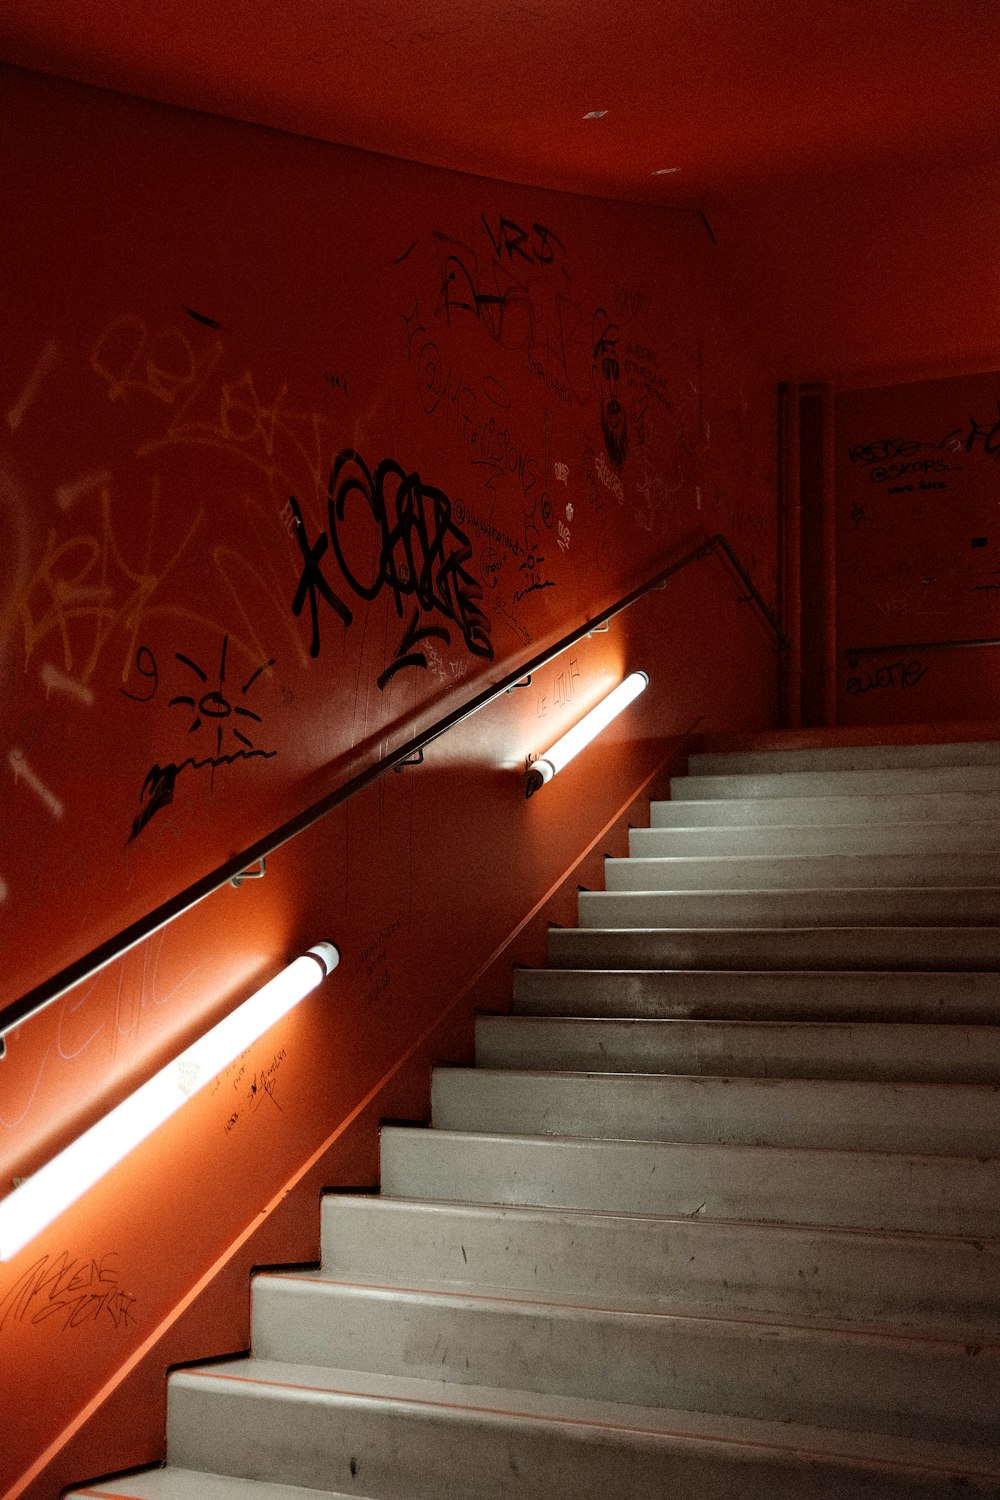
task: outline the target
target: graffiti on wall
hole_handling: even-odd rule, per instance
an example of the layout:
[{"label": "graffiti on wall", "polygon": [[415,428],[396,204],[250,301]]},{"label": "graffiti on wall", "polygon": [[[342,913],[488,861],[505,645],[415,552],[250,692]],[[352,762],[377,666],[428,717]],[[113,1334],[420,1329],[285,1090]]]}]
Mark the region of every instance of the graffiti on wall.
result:
[{"label": "graffiti on wall", "polygon": [[353,609],[331,583],[322,563],[330,552],[339,577],[355,597],[370,603],[386,592],[402,621],[405,601],[417,605],[405,625],[392,662],[378,680],[381,688],[402,668],[428,666],[421,644],[431,638],[451,642],[450,629],[425,619],[436,615],[455,624],[470,654],[489,659],[493,654],[489,621],[481,605],[482,589],[467,567],[473,555],[469,538],[454,521],[452,502],[442,489],[426,484],[417,471],[408,471],[393,459],[382,459],[373,472],[360,454],[348,448],[337,456],[328,482],[327,529],[310,538],[296,497],[290,497],[296,537],[301,553],[301,572],[291,606],[296,618],[308,607],[311,657],[321,651],[320,603],[332,609],[346,629],[353,623]]}]

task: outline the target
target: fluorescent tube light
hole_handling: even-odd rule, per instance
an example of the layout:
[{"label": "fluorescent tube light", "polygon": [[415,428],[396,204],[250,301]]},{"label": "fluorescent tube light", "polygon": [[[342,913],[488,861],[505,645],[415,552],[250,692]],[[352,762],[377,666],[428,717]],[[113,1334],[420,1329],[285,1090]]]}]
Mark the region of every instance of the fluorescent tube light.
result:
[{"label": "fluorescent tube light", "polygon": [[251,1044],[322,982],[339,962],[339,951],[330,943],[319,943],[295,960],[19,1186],[0,1203],[0,1261],[8,1260],[100,1179]]},{"label": "fluorescent tube light", "polygon": [[530,797],[563,768],[645,689],[649,679],[645,672],[638,671],[631,674],[593,708],[573,727],[532,763],[527,777],[526,796]]}]

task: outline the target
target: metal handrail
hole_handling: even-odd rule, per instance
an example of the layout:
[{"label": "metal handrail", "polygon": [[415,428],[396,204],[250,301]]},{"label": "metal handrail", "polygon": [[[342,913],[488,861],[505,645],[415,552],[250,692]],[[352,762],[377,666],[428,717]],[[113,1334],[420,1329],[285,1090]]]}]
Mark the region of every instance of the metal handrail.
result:
[{"label": "metal handrail", "polygon": [[752,601],[774,633],[777,649],[785,648],[788,640],[725,536],[719,533],[699,543],[644,584],[622,597],[618,602],[456,709],[262,838],[151,911],[0,1010],[0,1058],[4,1055],[4,1034],[118,958],[195,905],[235,879],[389,771],[420,758],[428,745],[491,703],[650,592],[663,587],[678,571],[718,550],[722,552],[745,587],[747,600]]},{"label": "metal handrail", "polygon": [[850,665],[859,657],[908,652],[987,648],[1000,646],[1000,638],[980,638],[963,640],[942,640],[926,642],[909,642],[880,645],[844,648],[844,655]]}]

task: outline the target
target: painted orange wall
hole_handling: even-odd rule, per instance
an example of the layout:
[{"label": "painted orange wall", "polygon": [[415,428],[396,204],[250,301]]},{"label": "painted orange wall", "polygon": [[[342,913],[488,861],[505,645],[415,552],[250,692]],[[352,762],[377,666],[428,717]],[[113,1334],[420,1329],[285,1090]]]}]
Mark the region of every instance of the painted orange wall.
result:
[{"label": "painted orange wall", "polygon": [[[0,226],[6,332],[0,394],[0,1006],[607,605],[707,532],[723,530],[769,599],[776,575],[774,390],[727,318],[711,241],[699,219],[488,183],[161,108],[8,70],[0,75],[0,105],[19,128],[3,136],[0,171],[19,209]],[[571,920],[574,884],[597,879],[605,839],[620,842],[634,799],[694,731],[773,724],[777,659],[768,633],[722,562],[706,560],[431,750],[423,767],[390,776],[272,858],[265,881],[222,892],[12,1034],[0,1071],[0,1191],[36,1166],[304,946],[328,937],[345,955],[334,977],[0,1273],[0,1378],[6,1427],[0,1453],[0,1497],[49,1495],[72,1480],[158,1456],[165,1366],[246,1343],[246,1272],[253,1263],[315,1257],[321,1186],[374,1183],[377,1118],[425,1112],[430,1058],[468,1055],[472,1006],[505,1003],[513,959],[539,960],[546,919]],[[643,666],[653,686],[602,746],[527,804],[523,767],[627,670]]]},{"label": "painted orange wall", "polygon": [[[864,157],[744,182],[743,188],[705,203],[731,286],[765,356],[787,381],[824,385],[828,392],[828,491],[833,511],[833,395],[868,410],[875,422],[858,441],[922,434],[915,429],[877,428],[895,387],[943,381],[935,415],[952,426],[947,397],[949,383],[996,371],[1000,346],[1000,294],[994,268],[1000,223],[995,165],[989,153],[956,138],[945,115],[917,158],[893,149],[873,129]],[[904,514],[897,500],[894,513],[884,499],[866,513],[882,516],[880,538],[874,525],[848,519],[857,499],[855,484],[849,502],[842,485],[837,502],[841,558],[840,582],[816,568],[815,541],[823,526],[818,492],[803,493],[803,535],[812,529],[813,549],[804,564],[803,586],[812,561],[812,594],[806,590],[803,648],[807,675],[806,718],[816,724],[833,704],[842,723],[996,718],[996,650],[949,654],[922,662],[928,669],[917,690],[881,687],[851,693],[846,685],[859,675],[833,641],[829,604],[840,603],[841,624],[854,626],[858,609],[869,617],[864,636],[840,634],[841,645],[960,637],[973,605],[985,627],[990,611],[984,593],[943,601],[942,570],[984,557],[971,552],[970,538],[990,531],[966,527],[961,505],[931,515],[919,501]],[[954,424],[988,416],[996,393],[978,387],[985,405],[961,403]],[[886,60],[883,92],[872,91],[873,110],[894,88],[894,62]],[[914,570],[903,561],[922,549],[935,565]],[[817,610],[815,592],[836,587],[837,595]],[[912,652],[887,657],[875,665],[917,661]]]},{"label": "painted orange wall", "polygon": [[[828,383],[843,390],[994,369],[1000,344],[1000,293],[994,271],[1000,216],[992,157],[953,139],[943,121],[937,148],[912,159],[884,147],[873,132],[865,158],[804,168],[794,177],[777,172],[768,180],[747,180],[742,191],[705,201],[732,287],[755,330],[759,344],[787,380]],[[891,89],[891,62],[887,62],[886,89]]]},{"label": "painted orange wall", "polygon": [[[1000,640],[1000,539],[995,526],[1000,452],[1000,375],[993,373],[843,392],[836,402],[836,455],[838,716],[841,723],[890,723],[916,719],[997,717],[1000,698],[1000,648],[973,644]],[[970,642],[968,646],[943,648],[947,642]]]}]

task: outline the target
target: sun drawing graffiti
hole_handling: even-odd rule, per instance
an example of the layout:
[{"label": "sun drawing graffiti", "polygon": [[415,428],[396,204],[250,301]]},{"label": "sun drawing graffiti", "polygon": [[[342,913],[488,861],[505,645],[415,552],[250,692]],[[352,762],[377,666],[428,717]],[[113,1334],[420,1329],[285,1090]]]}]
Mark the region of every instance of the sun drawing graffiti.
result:
[{"label": "sun drawing graffiti", "polygon": [[[194,733],[205,725],[210,731],[214,729],[216,742],[215,755],[222,756],[224,735],[227,729],[238,743],[250,750],[255,748],[252,737],[253,726],[263,722],[260,714],[240,703],[233,702],[225,690],[228,646],[229,638],[226,634],[222,643],[218,669],[218,686],[209,687],[208,673],[192,659],[180,652],[175,653],[176,659],[193,673],[207,690],[196,697],[195,693],[178,695],[169,700],[169,707],[180,706],[193,710],[193,717],[188,727],[188,733]],[[260,675],[275,663],[272,659],[256,668],[238,690],[240,697],[245,699]]]}]

